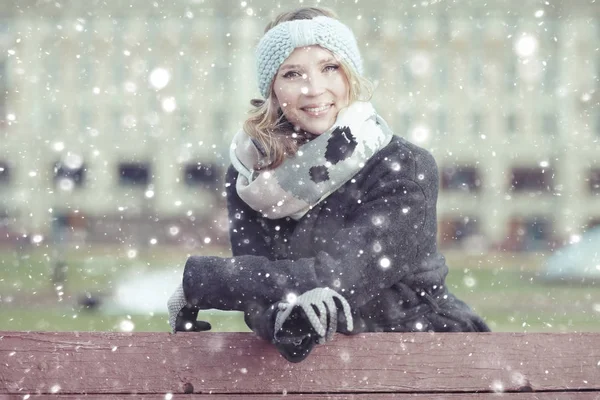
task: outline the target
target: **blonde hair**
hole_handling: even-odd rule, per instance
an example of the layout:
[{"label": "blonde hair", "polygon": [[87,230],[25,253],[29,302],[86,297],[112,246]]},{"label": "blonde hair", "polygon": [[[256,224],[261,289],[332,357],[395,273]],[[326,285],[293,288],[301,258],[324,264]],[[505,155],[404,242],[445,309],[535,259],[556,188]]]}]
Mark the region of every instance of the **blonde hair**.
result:
[{"label": "blonde hair", "polygon": [[[249,112],[250,116],[244,123],[243,127],[245,132],[259,143],[262,151],[267,161],[254,167],[257,170],[275,169],[288,157],[295,155],[301,145],[313,139],[315,136],[309,133],[296,131],[293,125],[285,118],[273,92],[273,85],[272,83],[266,100],[258,99],[252,99],[251,104],[254,108]],[[349,104],[359,100],[364,101],[370,100],[373,89],[372,83],[355,72],[347,63],[336,56],[349,85]],[[313,7],[307,7],[280,14],[265,27],[265,33],[275,26],[283,22],[304,19],[310,19],[320,16],[324,16],[337,19],[335,13],[325,8]]]}]

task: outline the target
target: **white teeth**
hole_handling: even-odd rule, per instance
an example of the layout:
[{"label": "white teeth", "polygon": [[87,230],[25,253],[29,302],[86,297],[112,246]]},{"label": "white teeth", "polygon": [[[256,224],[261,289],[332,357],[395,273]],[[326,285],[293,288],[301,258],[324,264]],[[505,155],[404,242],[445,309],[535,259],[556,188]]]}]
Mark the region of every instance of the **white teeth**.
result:
[{"label": "white teeth", "polygon": [[327,105],[323,106],[314,108],[305,108],[304,110],[311,113],[318,113],[326,110],[331,107],[329,106],[331,105]]}]

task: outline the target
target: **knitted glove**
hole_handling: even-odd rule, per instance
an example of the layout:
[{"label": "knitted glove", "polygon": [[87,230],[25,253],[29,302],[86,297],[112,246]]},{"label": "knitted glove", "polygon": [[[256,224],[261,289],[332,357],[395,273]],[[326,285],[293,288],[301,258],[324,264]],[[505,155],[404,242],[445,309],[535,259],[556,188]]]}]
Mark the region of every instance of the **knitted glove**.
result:
[{"label": "knitted glove", "polygon": [[279,302],[274,328],[274,341],[279,351],[288,361],[295,362],[301,361],[308,356],[314,345],[324,343],[332,339],[337,329],[338,317],[338,310],[342,309],[345,318],[346,328],[350,332],[353,328],[353,321],[350,307],[345,298],[330,288],[317,288],[306,292],[296,298],[294,302]]},{"label": "knitted glove", "polygon": [[168,300],[169,324],[173,333],[180,331],[190,331],[197,332],[210,330],[211,326],[207,321],[196,321],[199,309],[188,304],[185,298],[181,283]]}]

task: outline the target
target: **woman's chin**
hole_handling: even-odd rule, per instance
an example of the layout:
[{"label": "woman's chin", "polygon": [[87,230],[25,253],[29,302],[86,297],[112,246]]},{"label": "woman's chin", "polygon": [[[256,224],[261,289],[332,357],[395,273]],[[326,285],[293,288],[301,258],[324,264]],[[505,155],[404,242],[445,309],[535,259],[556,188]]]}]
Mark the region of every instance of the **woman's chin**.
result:
[{"label": "woman's chin", "polygon": [[318,123],[304,124],[299,127],[300,129],[301,130],[314,135],[318,136],[328,131],[334,124],[334,122],[327,122],[323,121],[322,123]]}]

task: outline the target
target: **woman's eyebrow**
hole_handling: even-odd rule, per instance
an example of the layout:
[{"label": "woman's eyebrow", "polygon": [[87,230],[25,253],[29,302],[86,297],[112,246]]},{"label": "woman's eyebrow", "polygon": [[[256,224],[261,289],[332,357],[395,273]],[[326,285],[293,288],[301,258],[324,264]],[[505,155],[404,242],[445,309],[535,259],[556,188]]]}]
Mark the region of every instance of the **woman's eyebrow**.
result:
[{"label": "woman's eyebrow", "polygon": [[337,62],[337,60],[335,58],[331,57],[324,59],[319,62],[319,64],[324,64]]},{"label": "woman's eyebrow", "polygon": [[[280,71],[282,71],[292,69],[302,69],[304,65],[294,64],[285,64],[280,67]],[[319,65],[327,64],[328,63],[337,62],[336,58],[330,57],[329,58],[323,59],[318,62]]]},{"label": "woman's eyebrow", "polygon": [[288,64],[286,65],[282,65],[280,69],[281,71],[291,69],[300,69],[301,67],[301,65],[293,64]]}]

